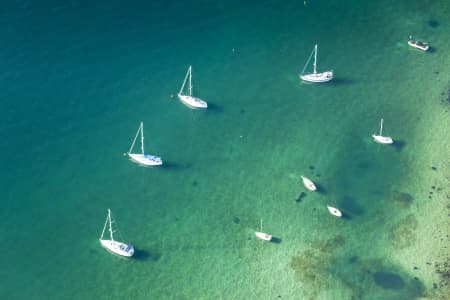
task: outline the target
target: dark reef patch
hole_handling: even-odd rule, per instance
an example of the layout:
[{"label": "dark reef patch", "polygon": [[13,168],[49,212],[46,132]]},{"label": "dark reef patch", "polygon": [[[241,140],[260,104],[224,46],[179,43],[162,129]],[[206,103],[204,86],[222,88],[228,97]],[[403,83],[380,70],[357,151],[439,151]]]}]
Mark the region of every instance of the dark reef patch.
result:
[{"label": "dark reef patch", "polygon": [[398,275],[390,272],[375,272],[373,275],[374,280],[377,285],[385,289],[392,289],[396,290],[404,288],[405,284],[404,280]]}]

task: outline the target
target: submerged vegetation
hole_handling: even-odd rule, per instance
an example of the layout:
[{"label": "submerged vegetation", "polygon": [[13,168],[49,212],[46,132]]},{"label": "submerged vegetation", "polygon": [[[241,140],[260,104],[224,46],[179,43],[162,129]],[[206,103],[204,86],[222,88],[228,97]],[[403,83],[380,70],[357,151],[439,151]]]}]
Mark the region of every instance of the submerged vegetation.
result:
[{"label": "submerged vegetation", "polygon": [[416,236],[415,231],[418,226],[418,222],[414,215],[410,214],[403,219],[398,222],[391,230],[389,234],[389,238],[394,246],[398,249],[406,248],[412,246],[416,241]]},{"label": "submerged vegetation", "polygon": [[329,277],[331,274],[333,268],[331,260],[333,252],[341,246],[345,244],[345,240],[341,235],[325,241],[317,241],[313,242],[313,249],[307,250],[300,255],[291,257],[291,261],[290,266],[294,271],[298,280],[309,287],[306,295],[312,299],[316,299],[321,290],[329,288]]},{"label": "submerged vegetation", "polygon": [[414,199],[413,196],[407,193],[395,191],[394,192],[392,196],[392,200],[396,203],[403,208],[409,208],[411,205]]},{"label": "submerged vegetation", "polygon": [[[349,299],[363,299],[375,293],[386,299],[413,299],[425,296],[427,293],[424,285],[418,277],[414,277],[408,272],[390,264],[385,259],[369,258],[364,259],[355,254],[343,257],[339,257],[338,253],[341,248],[346,242],[342,235],[334,238],[323,241],[316,241],[312,243],[312,248],[305,251],[301,254],[291,258],[290,266],[294,271],[297,278],[305,288],[301,299],[318,299],[325,292],[333,289],[335,285],[346,286]],[[402,224],[416,222],[408,216]]]}]

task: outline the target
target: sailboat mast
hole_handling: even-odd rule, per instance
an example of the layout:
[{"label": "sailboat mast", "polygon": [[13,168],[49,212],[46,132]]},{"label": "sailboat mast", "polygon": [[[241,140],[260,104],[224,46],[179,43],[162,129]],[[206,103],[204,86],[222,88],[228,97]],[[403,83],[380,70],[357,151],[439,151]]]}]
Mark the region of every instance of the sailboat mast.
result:
[{"label": "sailboat mast", "polygon": [[131,152],[133,149],[138,136],[140,131],[140,127],[139,127],[137,132],[136,133],[135,137],[128,153],[132,153]]},{"label": "sailboat mast", "polygon": [[143,123],[142,121],[140,126],[141,134],[141,147],[142,155],[144,155],[144,142],[143,127]]},{"label": "sailboat mast", "polygon": [[113,236],[112,227],[111,220],[110,209],[108,209],[108,213],[109,227],[111,241],[114,241]]},{"label": "sailboat mast", "polygon": [[315,46],[315,47],[314,64],[313,62],[314,70],[314,74],[318,73],[317,72],[316,69],[317,53],[317,43]]},{"label": "sailboat mast", "polygon": [[105,222],[102,232],[100,239],[101,241],[103,239],[104,231],[105,233],[106,226],[108,222],[108,215],[105,221]]},{"label": "sailboat mast", "polygon": [[190,66],[189,69],[189,96],[192,96],[192,66]]},{"label": "sailboat mast", "polygon": [[379,135],[382,136],[382,131],[383,123],[383,119],[381,119],[380,130],[380,131]]},{"label": "sailboat mast", "polygon": [[186,74],[182,85],[179,92],[179,96],[180,94],[181,96],[184,89],[186,83],[189,75],[191,66],[188,69],[187,73]]}]

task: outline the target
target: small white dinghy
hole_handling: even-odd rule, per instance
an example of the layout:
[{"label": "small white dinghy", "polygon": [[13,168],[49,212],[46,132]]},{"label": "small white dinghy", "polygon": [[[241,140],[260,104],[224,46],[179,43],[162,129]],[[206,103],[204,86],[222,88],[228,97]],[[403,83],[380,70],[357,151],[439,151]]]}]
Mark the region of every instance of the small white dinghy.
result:
[{"label": "small white dinghy", "polygon": [[[129,257],[133,256],[134,252],[134,248],[133,245],[120,242],[114,240],[113,236],[112,223],[110,209],[108,209],[108,214],[100,239],[99,239],[102,246],[113,253],[117,254],[122,256]],[[110,240],[104,239],[103,238],[106,227],[109,223]]]},{"label": "small white dinghy", "polygon": [[303,183],[306,188],[311,191],[316,191],[317,189],[314,183],[309,179],[303,176],[301,176]]},{"label": "small white dinghy", "polygon": [[266,233],[262,232],[262,218],[261,220],[261,227],[260,232],[255,232],[256,237],[262,240],[267,241],[271,241],[272,237],[273,236]]},{"label": "small white dinghy", "polygon": [[410,45],[410,46],[418,49],[424,51],[428,51],[429,49],[429,44],[425,42],[422,42],[417,40],[413,40],[411,35],[410,37],[409,35],[408,45]]},{"label": "small white dinghy", "polygon": [[[331,70],[319,73],[317,73],[317,44],[316,44],[300,75],[299,74],[300,79],[304,81],[318,83],[323,82],[327,82],[333,79],[333,71]],[[306,74],[304,73],[313,55],[314,53],[313,73]]]},{"label": "small white dinghy", "polygon": [[382,144],[391,144],[393,143],[393,139],[391,137],[387,136],[382,136],[383,123],[383,119],[381,119],[380,130],[380,131],[379,135],[373,134],[372,136],[375,142]]},{"label": "small white dinghy", "polygon": [[333,215],[337,217],[342,217],[342,212],[338,209],[334,207],[328,206],[327,204],[328,211]]},{"label": "small white dinghy", "polygon": [[[141,122],[140,125],[133,142],[128,153],[127,154],[130,158],[139,163],[148,166],[158,166],[163,164],[162,159],[159,157],[153,155],[145,154],[144,151],[144,139],[143,126],[143,122]],[[140,132],[141,136],[141,153],[131,153],[134,147],[137,138]]]},{"label": "small white dinghy", "polygon": [[[192,96],[192,66],[189,66],[188,70],[182,85],[178,94],[178,98],[184,103],[189,106],[193,108],[197,108],[206,109],[207,107],[207,102],[199,98]],[[184,94],[183,91],[188,79],[189,79],[188,94]]]}]

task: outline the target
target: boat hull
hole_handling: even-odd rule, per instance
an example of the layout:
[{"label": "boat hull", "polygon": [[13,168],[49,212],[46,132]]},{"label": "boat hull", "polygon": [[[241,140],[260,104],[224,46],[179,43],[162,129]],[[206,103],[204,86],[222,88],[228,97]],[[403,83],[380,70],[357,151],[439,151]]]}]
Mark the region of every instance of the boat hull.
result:
[{"label": "boat hull", "polygon": [[272,237],[273,236],[262,232],[255,232],[256,237],[262,240],[269,241],[271,241]]},{"label": "boat hull", "polygon": [[342,217],[342,213],[339,209],[329,206],[327,206],[328,209],[331,214],[337,217]]},{"label": "boat hull", "polygon": [[129,244],[122,243],[117,241],[105,240],[100,240],[101,245],[106,249],[111,252],[118,255],[126,257],[132,257],[134,253],[134,249],[133,245]]},{"label": "boat hull", "polygon": [[159,157],[151,155],[145,154],[136,154],[128,153],[128,156],[133,160],[143,165],[150,166],[158,166],[163,164],[162,159]]},{"label": "boat hull", "polygon": [[195,108],[206,109],[208,105],[207,106],[207,102],[204,101],[199,98],[194,97],[187,95],[178,94],[178,97],[182,102],[190,107]]},{"label": "boat hull", "polygon": [[309,179],[303,176],[301,176],[303,183],[306,188],[311,191],[316,191],[317,189],[314,183]]},{"label": "boat hull", "polygon": [[375,142],[382,144],[393,144],[393,139],[391,137],[387,137],[378,135],[372,135],[373,138]]},{"label": "boat hull", "polygon": [[300,79],[304,81],[316,83],[325,82],[327,82],[333,79],[333,71],[327,71],[325,72],[300,75]]},{"label": "boat hull", "polygon": [[424,51],[428,51],[429,49],[429,45],[426,43],[415,41],[410,40],[409,42],[408,40],[408,45],[409,45],[414,48]]}]

